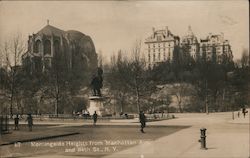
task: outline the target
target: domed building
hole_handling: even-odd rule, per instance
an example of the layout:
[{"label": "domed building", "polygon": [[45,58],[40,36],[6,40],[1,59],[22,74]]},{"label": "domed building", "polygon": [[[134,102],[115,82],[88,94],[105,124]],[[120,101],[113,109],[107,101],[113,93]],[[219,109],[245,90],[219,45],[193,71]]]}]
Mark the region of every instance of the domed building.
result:
[{"label": "domed building", "polygon": [[29,36],[28,43],[28,50],[22,57],[24,65],[30,62],[31,71],[36,71],[43,72],[52,67],[53,65],[53,59],[58,62],[66,68],[71,69],[82,69],[91,71],[97,69],[97,56],[94,44],[92,40],[89,36],[82,33],[78,31],[73,30],[65,31],[50,25],[49,22],[47,25],[35,34]]}]

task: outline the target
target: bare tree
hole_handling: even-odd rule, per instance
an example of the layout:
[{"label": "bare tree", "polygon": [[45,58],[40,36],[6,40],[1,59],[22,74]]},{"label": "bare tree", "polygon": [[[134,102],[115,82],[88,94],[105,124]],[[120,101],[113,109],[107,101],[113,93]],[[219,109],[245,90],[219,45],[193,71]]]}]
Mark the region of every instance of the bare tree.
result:
[{"label": "bare tree", "polygon": [[180,82],[181,83],[177,83],[173,84],[172,94],[176,97],[178,106],[179,108],[179,112],[181,112],[182,114],[183,110],[183,104],[184,98],[188,95],[189,85],[188,83]]},{"label": "bare tree", "polygon": [[240,58],[241,66],[244,67],[249,66],[249,50],[245,49],[244,49],[242,53],[241,60]]},{"label": "bare tree", "polygon": [[19,94],[18,83],[18,74],[20,71],[21,60],[21,56],[23,55],[26,50],[26,47],[22,39],[22,35],[18,33],[10,40],[5,42],[2,49],[1,48],[2,53],[0,53],[4,56],[5,62],[4,60],[6,70],[8,73],[7,72],[8,78],[7,76],[8,82],[7,80],[8,86],[5,92],[8,94],[10,101],[10,115],[13,116],[13,106],[15,98],[16,100],[16,105],[17,103],[17,99]]},{"label": "bare tree", "polygon": [[123,56],[123,52],[120,50],[119,50],[117,55],[115,55],[111,56],[111,61],[110,68],[109,72],[107,76],[107,80],[106,81],[116,101],[120,106],[119,108],[121,113],[125,112],[124,111],[124,108],[126,103],[129,91],[128,87],[126,83],[127,79],[128,65],[128,60]]},{"label": "bare tree", "polygon": [[170,92],[168,87],[162,86],[157,86],[157,89],[156,90],[151,96],[152,99],[150,100],[154,102],[153,107],[153,111],[155,111],[155,108],[161,109],[162,113],[164,110],[164,109],[168,111],[169,111],[169,105],[171,104],[172,100],[171,96],[171,92]]},{"label": "bare tree", "polygon": [[98,67],[101,67],[102,69],[103,65],[103,58],[104,58],[101,50],[99,50],[98,55]]},{"label": "bare tree", "polygon": [[130,57],[126,57],[122,51],[118,52],[117,56],[112,56],[111,60],[111,64],[110,73],[108,74],[107,81],[109,82],[109,86],[112,91],[116,93],[113,95],[117,97],[115,98],[120,101],[118,102],[121,106],[121,112],[122,112],[126,103],[134,104],[137,106],[131,108],[135,109],[136,108],[138,112],[141,111],[143,105],[145,105],[145,100],[151,96],[154,85],[149,79],[150,79],[149,74],[150,74],[146,69],[146,64],[141,51],[141,42],[137,41],[132,48]]},{"label": "bare tree", "polygon": [[131,72],[132,82],[130,82],[130,86],[135,90],[136,100],[137,107],[138,113],[139,113],[141,109],[140,100],[143,95],[143,90],[145,93],[146,81],[145,70],[146,66],[145,59],[144,61],[142,57],[141,46],[141,41],[136,41],[133,48],[132,49],[132,56],[130,64],[131,68]]}]

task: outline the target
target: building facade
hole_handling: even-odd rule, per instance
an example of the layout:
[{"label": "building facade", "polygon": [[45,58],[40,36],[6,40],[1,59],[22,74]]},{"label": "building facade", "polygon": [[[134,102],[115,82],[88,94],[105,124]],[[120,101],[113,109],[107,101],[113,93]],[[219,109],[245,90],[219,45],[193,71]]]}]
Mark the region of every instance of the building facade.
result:
[{"label": "building facade", "polygon": [[204,57],[207,60],[205,61],[210,61],[215,60],[218,64],[222,63],[225,58],[230,61],[234,60],[233,59],[233,57],[231,47],[229,43],[229,41],[224,39],[224,35],[223,33],[219,34],[211,34],[211,33],[205,38],[200,40],[200,55]]},{"label": "building facade", "polygon": [[197,60],[200,56],[199,43],[197,38],[194,34],[191,28],[191,26],[189,26],[188,29],[187,35],[182,38],[181,43],[182,48],[189,53],[190,56],[195,60]]},{"label": "building facade", "polygon": [[193,32],[190,25],[188,29],[187,35],[183,36],[180,43],[180,38],[177,36],[172,34],[167,26],[164,30],[157,30],[153,29],[152,35],[146,39],[144,43],[146,48],[145,49],[145,54],[148,67],[151,68],[159,63],[167,61],[172,61],[173,59],[174,49],[178,47],[176,50],[186,54],[196,61],[203,58],[207,61],[215,60],[219,64],[223,62],[223,60],[232,61],[233,57],[231,47],[228,40],[224,40],[224,34],[222,33],[218,35],[209,34],[206,38],[198,40],[198,39]]},{"label": "building facade", "polygon": [[173,58],[173,54],[174,48],[176,45],[179,45],[179,37],[172,34],[168,28],[169,27],[165,27],[165,29],[159,30],[155,30],[155,28],[154,27],[152,31],[153,31],[151,36],[146,39],[144,43],[145,43],[146,59],[147,63],[149,67],[152,67],[158,63],[160,63],[169,60],[170,62]]},{"label": "building facade", "polygon": [[28,41],[28,49],[26,53],[22,56],[23,64],[31,63],[30,64],[32,71],[44,71],[52,66],[52,60],[58,56],[62,57],[60,59],[63,65],[69,69],[79,67],[86,68],[86,67],[95,69],[97,66],[97,56],[94,45],[90,37],[78,31],[71,30],[67,31],[64,31],[60,29],[50,25],[49,26],[49,22],[47,25],[35,34],[30,35]]}]

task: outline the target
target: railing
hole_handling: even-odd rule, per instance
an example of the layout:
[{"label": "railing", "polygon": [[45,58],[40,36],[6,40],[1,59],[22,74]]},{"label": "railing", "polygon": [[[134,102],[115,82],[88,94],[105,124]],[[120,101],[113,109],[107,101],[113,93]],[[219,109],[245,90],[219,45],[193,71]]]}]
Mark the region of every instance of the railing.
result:
[{"label": "railing", "polygon": [[155,114],[146,114],[147,121],[154,121],[167,119],[171,119],[175,118],[175,116],[171,114],[164,114],[166,113],[162,114],[157,114],[159,113]]},{"label": "railing", "polygon": [[[54,114],[50,114],[34,115],[36,114],[32,115],[32,116],[34,120],[70,120],[72,119],[77,120],[84,119],[88,120],[89,119],[93,119],[92,116],[92,115],[81,114],[77,115],[79,114],[72,115],[74,114],[57,114],[59,115]],[[114,115],[110,114],[108,115],[98,116],[98,120],[102,120],[119,119],[132,119],[136,118],[136,115],[130,114],[124,115]],[[21,119],[26,119],[27,116],[26,115],[22,115]]]},{"label": "railing", "polygon": [[[44,114],[42,115],[32,115],[33,119],[37,120],[41,119],[39,120],[72,120],[70,119],[79,120],[83,119],[87,120],[92,119],[92,116],[90,115],[86,115],[82,114],[78,115],[66,114],[57,114],[59,115],[51,114]],[[111,115],[98,116],[98,120],[109,120],[113,119],[115,120],[132,119],[137,118],[140,116],[137,114],[129,114],[117,115],[113,115],[109,114]],[[174,115],[170,114],[160,114],[156,113],[158,114],[145,114],[147,119],[150,120],[155,120],[170,119],[175,117]]]}]

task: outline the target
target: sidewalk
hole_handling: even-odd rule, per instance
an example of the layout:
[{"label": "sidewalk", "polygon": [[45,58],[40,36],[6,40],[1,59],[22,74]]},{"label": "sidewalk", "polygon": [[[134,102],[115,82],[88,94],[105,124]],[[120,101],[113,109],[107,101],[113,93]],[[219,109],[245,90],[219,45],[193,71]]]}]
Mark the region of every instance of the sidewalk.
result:
[{"label": "sidewalk", "polygon": [[[249,119],[249,115],[244,119],[235,119],[235,123],[229,123],[231,115],[230,113],[222,113],[220,114],[211,114],[207,115],[203,114],[193,114],[193,116],[186,114],[179,114],[180,118],[172,120],[158,122],[158,123],[168,125],[190,125],[193,127],[186,129],[182,130],[171,135],[163,137],[155,141],[150,142],[130,148],[126,150],[104,157],[107,158],[132,158],[136,157],[141,158],[204,158],[248,158],[250,155],[250,150],[249,143],[250,145],[249,132],[249,124],[245,123]],[[198,140],[200,136],[200,128],[204,127],[207,128],[207,150],[201,150]]]},{"label": "sidewalk", "polygon": [[[249,144],[250,144],[249,133],[249,115],[246,115],[246,118],[236,118],[232,121],[232,113],[229,112],[225,113],[212,113],[208,115],[197,113],[193,113],[175,114],[176,119],[152,122],[148,122],[147,125],[154,126],[172,126],[170,125],[179,126],[192,126],[181,130],[166,136],[161,137],[153,141],[147,141],[140,145],[135,146],[116,152],[111,155],[104,156],[104,158],[248,158],[250,149]],[[34,130],[34,135],[25,131],[23,137],[35,137],[38,135],[45,135],[56,132],[58,134],[62,133],[73,132],[70,128],[66,131],[59,127],[66,127],[87,125],[93,123],[89,122],[64,123],[41,121],[43,122],[36,122],[37,125],[51,125],[46,127],[46,130]],[[200,128],[204,128],[203,127],[207,129],[207,150],[201,150],[199,141],[200,137]],[[138,126],[139,124],[133,122],[136,120],[127,120],[123,122],[97,122],[101,125],[130,125]],[[73,157],[70,156],[55,155],[48,156],[50,155],[39,156],[48,158],[51,157]],[[145,131],[149,134],[146,127]],[[81,156],[82,157],[89,157],[87,156]],[[21,132],[20,130],[15,132]]]}]

